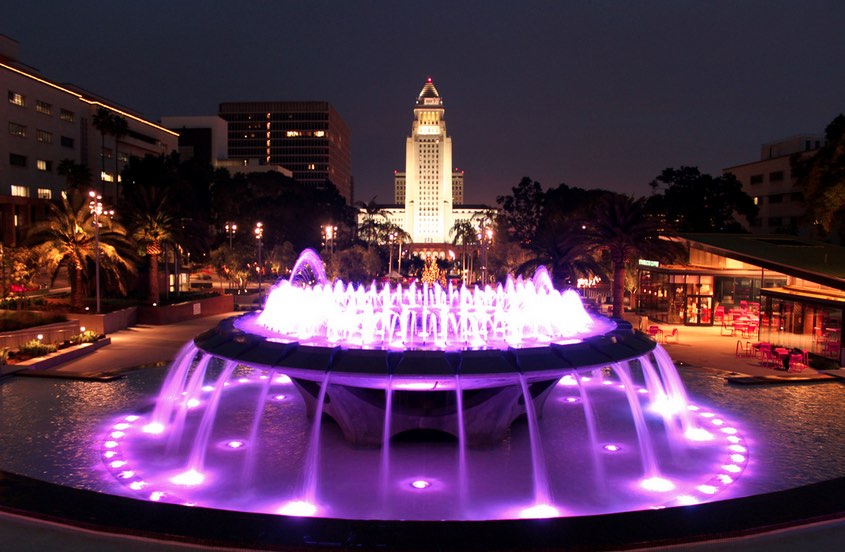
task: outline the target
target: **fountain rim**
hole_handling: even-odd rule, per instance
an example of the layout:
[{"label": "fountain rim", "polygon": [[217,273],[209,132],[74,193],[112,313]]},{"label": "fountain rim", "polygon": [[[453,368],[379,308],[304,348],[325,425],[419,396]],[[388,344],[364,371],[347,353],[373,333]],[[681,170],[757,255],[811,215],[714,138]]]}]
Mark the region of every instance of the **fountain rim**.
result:
[{"label": "fountain rim", "polygon": [[[107,535],[241,549],[246,546],[272,550],[296,550],[333,546],[390,547],[394,549],[419,549],[423,547],[446,547],[450,549],[490,549],[526,550],[577,542],[581,548],[595,550],[617,550],[621,548],[662,546],[763,535],[825,522],[840,522],[845,520],[841,497],[845,490],[845,478],[834,479],[785,490],[693,505],[595,515],[539,519],[462,521],[414,521],[292,517],[153,502],[70,487],[0,470],[0,513]],[[155,527],[150,527],[149,518],[158,520]]]},{"label": "fountain rim", "polygon": [[467,389],[497,386],[503,381],[512,381],[522,376],[531,381],[558,378],[574,372],[598,369],[617,363],[639,358],[653,351],[658,343],[640,332],[635,332],[627,321],[614,320],[616,327],[607,333],[584,338],[572,343],[521,348],[493,349],[431,350],[417,349],[401,350],[310,345],[294,341],[283,342],[241,330],[234,324],[237,320],[258,314],[249,313],[221,320],[216,326],[196,336],[193,342],[199,350],[212,356],[255,368],[278,370],[291,377],[321,382],[327,372],[332,373],[332,382],[367,388],[386,388],[388,376],[395,380],[423,381],[438,380],[440,390],[451,386],[448,382],[460,378],[461,387]]}]

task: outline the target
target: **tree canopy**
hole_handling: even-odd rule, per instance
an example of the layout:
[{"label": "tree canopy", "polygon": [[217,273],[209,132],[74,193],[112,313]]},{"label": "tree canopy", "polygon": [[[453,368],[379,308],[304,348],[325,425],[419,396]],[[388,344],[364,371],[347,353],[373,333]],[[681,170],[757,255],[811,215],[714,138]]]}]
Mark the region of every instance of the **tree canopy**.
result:
[{"label": "tree canopy", "polygon": [[758,209],[751,197],[742,190],[742,184],[731,174],[715,177],[700,172],[698,167],[683,166],[677,169],[668,167],[650,184],[656,193],[662,184],[665,188],[662,194],[655,193],[648,198],[646,208],[654,216],[662,218],[668,227],[680,232],[744,232],[744,228],[735,215],[743,216],[749,223],[757,215]]}]

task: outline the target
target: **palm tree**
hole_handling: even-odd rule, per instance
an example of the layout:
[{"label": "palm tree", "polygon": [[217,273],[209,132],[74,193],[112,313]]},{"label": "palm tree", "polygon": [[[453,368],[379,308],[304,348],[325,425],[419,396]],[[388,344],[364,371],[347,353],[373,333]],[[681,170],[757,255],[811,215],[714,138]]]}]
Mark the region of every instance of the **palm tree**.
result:
[{"label": "palm tree", "polygon": [[97,110],[92,119],[92,125],[101,133],[101,150],[100,154],[101,160],[101,173],[98,179],[99,185],[99,193],[103,195],[103,183],[102,179],[105,172],[105,135],[110,134],[113,126],[113,116],[110,110],[100,106]]},{"label": "palm tree", "polygon": [[464,283],[467,283],[468,273],[468,245],[473,245],[478,243],[478,236],[476,227],[469,220],[457,220],[449,231],[449,235],[453,237],[452,244],[456,245],[460,244],[463,245],[462,262],[462,266],[464,278]]},{"label": "palm tree", "polygon": [[376,195],[368,202],[360,201],[355,203],[356,207],[363,211],[364,219],[360,224],[358,230],[363,240],[369,245],[377,242],[380,232],[382,226],[389,222],[389,218],[390,212],[382,208],[376,201]]},{"label": "palm tree", "polygon": [[115,162],[114,181],[116,187],[119,179],[119,156],[118,149],[119,141],[129,133],[127,118],[115,114],[112,118],[111,133],[114,138],[114,158]]},{"label": "palm tree", "polygon": [[70,159],[65,159],[60,161],[57,167],[57,173],[66,177],[66,187],[68,190],[73,189],[80,190],[89,187],[92,176],[91,172],[87,165],[77,163]]},{"label": "palm tree", "polygon": [[[88,196],[77,189],[62,194],[61,201],[50,204],[50,211],[47,218],[31,227],[27,242],[34,246],[54,279],[63,266],[67,268],[71,291],[71,307],[81,309],[84,301],[86,277],[97,256],[95,240],[94,218],[88,203]],[[108,277],[124,294],[126,290],[124,274],[135,272],[134,262],[129,253],[131,246],[122,225],[101,216],[101,228],[99,232],[100,262]]]},{"label": "palm tree", "polygon": [[156,186],[145,186],[137,184],[123,188],[124,199],[123,216],[131,230],[131,236],[143,249],[149,260],[149,302],[158,303],[160,296],[158,261],[165,243],[176,243],[176,235],[179,230],[179,222],[172,211],[173,202],[169,190]]},{"label": "palm tree", "polygon": [[647,216],[645,209],[645,198],[634,199],[620,194],[613,194],[605,197],[599,204],[594,218],[587,226],[587,231],[594,249],[608,254],[613,269],[612,292],[613,306],[612,317],[621,318],[623,311],[625,278],[628,263],[638,255],[661,259],[670,259],[680,254],[680,247],[674,242],[660,239],[659,225]]},{"label": "palm tree", "polygon": [[539,265],[546,265],[555,281],[555,287],[574,286],[578,277],[605,276],[604,271],[593,255],[593,246],[590,240],[585,236],[580,223],[573,219],[568,221],[561,221],[557,224],[541,223],[537,229],[531,249],[534,253],[533,257],[521,264],[517,270],[519,274],[531,274]]}]

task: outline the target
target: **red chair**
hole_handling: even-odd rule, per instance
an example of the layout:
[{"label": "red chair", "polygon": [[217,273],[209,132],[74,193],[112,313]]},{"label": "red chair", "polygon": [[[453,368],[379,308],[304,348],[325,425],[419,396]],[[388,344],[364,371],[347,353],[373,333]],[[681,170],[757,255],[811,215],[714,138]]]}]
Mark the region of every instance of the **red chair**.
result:
[{"label": "red chair", "polygon": [[671,332],[668,335],[664,333],[663,336],[663,343],[668,343],[672,339],[677,345],[679,342],[679,331],[677,328],[673,328]]},{"label": "red chair", "polygon": [[725,313],[724,306],[717,306],[714,311],[714,317],[713,315],[714,322],[723,322]]},{"label": "red chair", "polygon": [[761,366],[770,367],[775,366],[776,364],[775,358],[771,348],[771,343],[763,342],[759,345],[760,363]]},{"label": "red chair", "polygon": [[656,325],[650,325],[648,329],[648,332],[649,336],[656,340],[657,340],[659,335],[662,334],[662,330]]},{"label": "red chair", "polygon": [[797,373],[801,372],[807,368],[804,358],[803,354],[790,354],[789,357],[788,371]]}]

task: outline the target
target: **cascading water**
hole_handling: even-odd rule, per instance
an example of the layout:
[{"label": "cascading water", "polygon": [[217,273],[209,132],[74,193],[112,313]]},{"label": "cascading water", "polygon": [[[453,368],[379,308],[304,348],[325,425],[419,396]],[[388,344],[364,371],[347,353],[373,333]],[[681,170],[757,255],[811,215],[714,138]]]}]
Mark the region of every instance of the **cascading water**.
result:
[{"label": "cascading water", "polygon": [[558,292],[542,269],[531,280],[511,279],[498,287],[359,286],[327,281],[320,258],[310,250],[300,258],[290,279],[278,282],[270,291],[264,311],[225,321],[186,346],[170,370],[152,412],[122,415],[109,429],[101,445],[105,466],[132,491],[150,500],[286,515],[367,519],[472,520],[593,514],[708,501],[733,483],[747,465],[747,449],[736,427],[716,413],[690,403],[670,358],[660,346],[616,321],[587,315],[575,291]]}]

